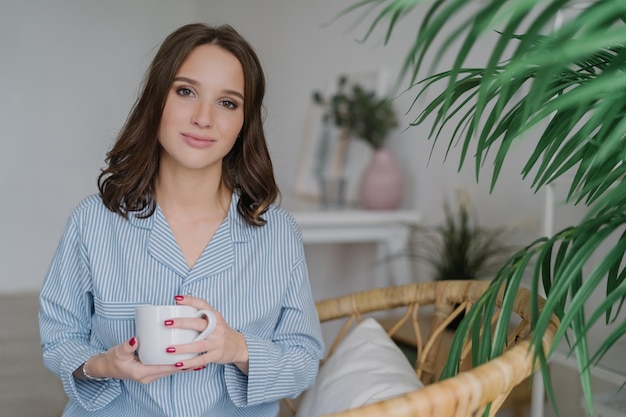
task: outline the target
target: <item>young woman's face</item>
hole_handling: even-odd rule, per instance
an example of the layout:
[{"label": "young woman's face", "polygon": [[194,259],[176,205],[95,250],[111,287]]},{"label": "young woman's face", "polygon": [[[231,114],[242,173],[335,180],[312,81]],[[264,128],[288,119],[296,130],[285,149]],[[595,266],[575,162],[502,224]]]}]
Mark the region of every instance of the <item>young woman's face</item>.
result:
[{"label": "young woman's face", "polygon": [[241,64],[236,57],[229,52],[215,45],[206,44],[196,47],[185,60],[176,75],[167,97],[158,132],[158,139],[164,150],[161,159],[161,169],[175,169],[202,170],[220,175],[222,158],[231,150],[244,123],[244,76]]}]

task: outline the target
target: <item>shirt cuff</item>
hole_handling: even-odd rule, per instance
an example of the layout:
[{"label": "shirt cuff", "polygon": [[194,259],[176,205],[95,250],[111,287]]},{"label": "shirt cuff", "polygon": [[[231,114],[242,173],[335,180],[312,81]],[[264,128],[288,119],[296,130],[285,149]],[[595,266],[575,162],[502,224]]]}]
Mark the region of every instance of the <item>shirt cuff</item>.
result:
[{"label": "shirt cuff", "polygon": [[268,354],[271,348],[271,342],[248,335],[244,335],[248,349],[249,359],[249,364],[248,375],[246,375],[238,368],[232,364],[225,365],[224,373],[225,381],[228,393],[234,404],[238,407],[244,407],[256,405],[265,402],[265,389],[267,384],[269,363]]},{"label": "shirt cuff", "polygon": [[73,355],[67,355],[64,360],[63,366],[64,372],[61,376],[61,380],[68,397],[76,400],[86,411],[94,411],[102,409],[107,405],[121,393],[121,381],[117,379],[110,379],[106,381],[100,381],[76,379],[73,375],[74,371],[80,367],[86,360],[101,352],[97,351],[86,351]]}]

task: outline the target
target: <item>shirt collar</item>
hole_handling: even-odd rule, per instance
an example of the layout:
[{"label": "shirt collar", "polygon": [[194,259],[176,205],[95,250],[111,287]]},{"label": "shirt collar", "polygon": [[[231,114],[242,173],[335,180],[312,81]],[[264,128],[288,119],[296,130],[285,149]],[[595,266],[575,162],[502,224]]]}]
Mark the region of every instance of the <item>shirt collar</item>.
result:
[{"label": "shirt collar", "polygon": [[[237,207],[240,197],[238,190],[232,193],[231,201],[227,216],[230,225],[231,239],[235,242],[241,242],[249,240],[252,235],[254,226],[248,224],[238,212]],[[153,229],[155,216],[153,214],[146,218],[140,218],[139,216],[146,214],[150,209],[146,206],[142,211],[129,213],[128,220],[132,226],[144,229]]]},{"label": "shirt collar", "polygon": [[240,196],[238,191],[233,191],[230,206],[227,217],[229,218],[231,229],[231,237],[234,242],[242,242],[251,239],[252,235],[252,230],[255,226],[248,224],[240,214],[237,209],[237,205],[239,201]]}]

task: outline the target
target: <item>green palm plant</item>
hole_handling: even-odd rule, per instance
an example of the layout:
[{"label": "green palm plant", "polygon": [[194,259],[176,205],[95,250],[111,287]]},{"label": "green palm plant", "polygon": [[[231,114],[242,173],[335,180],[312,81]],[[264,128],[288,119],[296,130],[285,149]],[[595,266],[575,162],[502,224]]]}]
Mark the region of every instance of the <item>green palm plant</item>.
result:
[{"label": "green palm plant", "polygon": [[[493,157],[494,168],[490,181],[492,189],[515,141],[536,138],[536,146],[526,162],[521,175],[530,179],[533,189],[539,190],[558,179],[569,184],[567,203],[588,205],[588,213],[578,224],[537,240],[513,255],[496,275],[489,291],[472,309],[460,327],[450,355],[459,357],[462,341],[471,333],[475,349],[474,362],[481,363],[500,354],[504,348],[510,305],[526,271],[532,276],[531,289],[534,294],[545,292],[547,301],[540,315],[536,298],[532,299],[534,346],[548,392],[554,403],[546,360],[552,352],[543,352],[540,339],[551,315],[556,314],[562,321],[553,346],[566,338],[578,359],[581,380],[588,407],[592,412],[590,367],[626,332],[626,322],[617,323],[597,352],[589,352],[587,337],[590,327],[603,317],[607,325],[618,317],[626,296],[624,256],[626,249],[626,163],[626,45],[626,2],[622,0],[592,0],[561,24],[556,24],[563,16],[563,11],[579,2],[570,0],[361,0],[341,12],[340,17],[365,8],[372,18],[364,36],[365,40],[382,25],[388,43],[396,27],[417,7],[424,7],[414,43],[410,47],[399,78],[409,85],[405,94],[414,93],[415,125],[432,121],[430,137],[436,146],[445,126],[452,129],[446,148],[460,147],[459,170],[472,154],[477,180],[488,157]],[[486,36],[495,32],[497,38],[483,67],[470,67],[465,64],[473,48]],[[477,338],[482,322],[489,323],[493,314],[495,296],[502,286],[506,290],[502,311],[493,332],[486,330]],[[454,61],[449,70],[437,73],[424,67],[431,52],[435,52],[435,63],[439,63],[444,53],[453,51]],[[605,287],[606,296],[599,306],[586,313],[591,292],[600,287]],[[418,111],[418,100],[433,89],[437,95]],[[608,252],[600,250],[604,242],[610,245]],[[594,262],[591,256],[599,253],[602,260]],[[447,376],[458,370],[446,368]]]}]

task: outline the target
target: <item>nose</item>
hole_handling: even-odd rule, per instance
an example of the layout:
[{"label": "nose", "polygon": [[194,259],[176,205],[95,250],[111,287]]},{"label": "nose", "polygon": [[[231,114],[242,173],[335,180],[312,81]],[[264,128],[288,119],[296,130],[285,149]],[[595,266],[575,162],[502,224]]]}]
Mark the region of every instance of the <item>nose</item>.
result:
[{"label": "nose", "polygon": [[207,127],[211,125],[212,115],[212,108],[210,104],[206,101],[202,100],[198,100],[195,105],[193,110],[192,119],[193,124],[199,127]]}]

